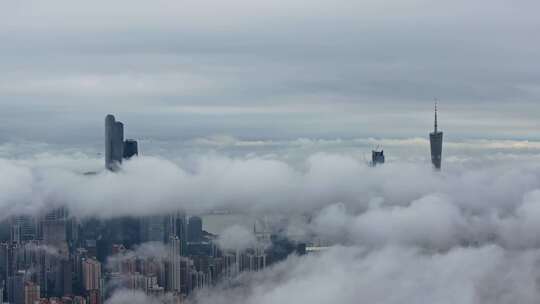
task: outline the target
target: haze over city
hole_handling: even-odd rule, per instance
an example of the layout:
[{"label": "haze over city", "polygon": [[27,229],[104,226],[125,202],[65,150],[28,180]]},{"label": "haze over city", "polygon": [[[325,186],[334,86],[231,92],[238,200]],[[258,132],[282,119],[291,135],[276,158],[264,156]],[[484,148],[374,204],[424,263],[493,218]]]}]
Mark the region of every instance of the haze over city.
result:
[{"label": "haze over city", "polygon": [[540,28],[539,3],[532,1],[367,1],[323,0],[135,1],[93,2],[10,0],[0,4],[0,258],[0,303],[28,304],[249,303],[532,303],[540,302],[540,144],[540,43],[536,37]]}]

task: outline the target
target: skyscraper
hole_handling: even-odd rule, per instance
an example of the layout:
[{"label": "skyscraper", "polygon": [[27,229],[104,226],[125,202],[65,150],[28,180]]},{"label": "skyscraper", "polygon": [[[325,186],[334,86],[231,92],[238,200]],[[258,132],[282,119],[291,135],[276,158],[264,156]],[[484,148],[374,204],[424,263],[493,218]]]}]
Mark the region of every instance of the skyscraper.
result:
[{"label": "skyscraper", "polygon": [[54,288],[55,286],[55,292],[56,296],[60,297],[68,294],[72,294],[73,288],[73,267],[72,262],[68,259],[63,259],[59,261],[59,266],[56,272]]},{"label": "skyscraper", "polygon": [[114,116],[110,114],[106,116],[105,123],[105,162],[106,168],[112,171],[118,170],[118,165],[122,162],[124,142],[123,137],[124,130],[123,129],[123,123],[116,121]]},{"label": "skyscraper", "polygon": [[24,285],[24,304],[32,304],[37,302],[40,298],[40,286],[32,282],[25,282]]},{"label": "skyscraper", "polygon": [[383,150],[377,151],[379,150],[373,150],[372,153],[372,161],[371,165],[374,166],[375,166],[378,164],[383,164],[385,161],[384,151]]},{"label": "skyscraper", "polygon": [[97,260],[89,258],[82,261],[82,269],[83,287],[85,291],[98,290],[102,287],[100,286],[101,270],[101,264]]},{"label": "skyscraper", "polygon": [[24,304],[24,285],[26,273],[24,271],[20,271],[12,276],[8,277],[8,302],[16,304]]},{"label": "skyscraper", "polygon": [[165,242],[167,237],[165,229],[165,222],[166,220],[164,216],[158,215],[153,215],[149,216],[145,216],[140,219],[140,242]]},{"label": "skyscraper", "polygon": [[197,216],[193,216],[189,218],[187,231],[188,233],[188,241],[191,242],[200,242],[202,239],[203,232],[202,231],[202,218],[201,218]]},{"label": "skyscraper", "polygon": [[116,121],[114,115],[108,114],[105,119],[105,165],[108,170],[116,171],[124,158],[130,158],[133,156],[138,155],[138,145],[137,141],[131,139],[124,141],[124,126],[122,122]]},{"label": "skyscraper", "polygon": [[43,239],[44,243],[48,245],[59,246],[66,242],[66,222],[63,220],[48,220],[42,222],[43,235]]},{"label": "skyscraper", "polygon": [[181,256],[180,258],[181,250],[181,243],[178,237],[171,236],[169,240],[168,247],[168,256],[167,287],[168,291],[173,292],[181,292]]},{"label": "skyscraper", "polygon": [[174,219],[175,231],[175,235],[180,239],[181,243],[181,255],[186,255],[187,253],[187,244],[188,236],[187,221],[186,214],[183,212],[178,212]]},{"label": "skyscraper", "polygon": [[32,216],[26,215],[20,215],[14,216],[11,220],[11,242],[17,243],[23,241],[33,240],[36,239],[37,229],[35,220]]},{"label": "skyscraper", "polygon": [[136,140],[131,139],[127,139],[124,143],[123,154],[123,158],[128,159],[134,156],[137,156],[138,154],[138,144]]},{"label": "skyscraper", "polygon": [[430,133],[430,137],[431,157],[432,163],[435,169],[440,170],[441,166],[442,156],[443,132],[439,131],[438,132],[437,109],[437,103],[435,103],[434,122],[434,132]]}]

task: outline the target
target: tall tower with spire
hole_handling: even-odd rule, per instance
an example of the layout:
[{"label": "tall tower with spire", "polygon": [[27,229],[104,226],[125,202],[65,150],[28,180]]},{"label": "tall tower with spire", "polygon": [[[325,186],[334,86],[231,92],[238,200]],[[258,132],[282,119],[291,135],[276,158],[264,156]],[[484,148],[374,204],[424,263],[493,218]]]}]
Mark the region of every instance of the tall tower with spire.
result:
[{"label": "tall tower with spire", "polygon": [[443,136],[443,132],[438,130],[437,111],[437,100],[435,101],[434,124],[434,131],[428,135],[430,135],[431,158],[434,169],[441,170],[442,152]]}]

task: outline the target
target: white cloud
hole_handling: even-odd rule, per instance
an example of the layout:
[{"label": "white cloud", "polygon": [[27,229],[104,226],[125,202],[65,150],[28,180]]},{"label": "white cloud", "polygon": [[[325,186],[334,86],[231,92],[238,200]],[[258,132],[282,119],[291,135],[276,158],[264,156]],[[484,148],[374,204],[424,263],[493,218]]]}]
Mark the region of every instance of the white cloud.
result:
[{"label": "white cloud", "polygon": [[[117,173],[102,171],[94,175],[82,175],[83,167],[94,168],[100,164],[97,160],[83,157],[65,161],[65,157],[51,157],[46,154],[33,158],[21,160],[2,159],[0,203],[4,217],[18,213],[38,213],[50,208],[65,205],[73,215],[109,217],[125,215],[143,215],[168,213],[183,209],[189,212],[202,213],[214,210],[226,210],[258,216],[265,214],[293,217],[307,217],[307,220],[292,221],[289,230],[304,236],[315,235],[337,242],[380,246],[396,244],[445,250],[464,244],[483,244],[493,242],[508,248],[536,248],[540,242],[533,233],[537,219],[535,207],[540,176],[537,167],[528,162],[501,161],[494,164],[487,162],[484,166],[469,168],[464,164],[450,165],[441,172],[434,172],[428,163],[408,163],[396,162],[373,168],[355,158],[342,154],[317,153],[312,155],[299,164],[293,165],[278,159],[255,157],[228,157],[216,155],[199,156],[175,163],[161,158],[142,157],[125,162],[121,171]],[[74,170],[78,162],[82,167]]]},{"label": "white cloud", "polygon": [[[347,154],[316,153],[293,165],[277,158],[249,157],[227,157],[215,153],[172,162],[161,158],[141,157],[126,162],[119,173],[101,172],[95,175],[81,175],[81,168],[97,166],[102,161],[82,156],[71,157],[43,154],[28,159],[0,159],[0,206],[6,216],[20,212],[34,212],[65,204],[74,215],[107,217],[123,215],[143,215],[172,212],[181,209],[196,212],[226,209],[255,216],[265,215],[291,221],[276,221],[288,232],[301,239],[314,239],[333,246],[329,251],[308,257],[296,257],[256,274],[239,276],[237,284],[220,286],[201,291],[193,300],[197,303],[273,303],[287,299],[324,303],[332,299],[341,303],[352,303],[359,298],[378,303],[426,302],[449,303],[509,303],[510,299],[519,299],[519,303],[531,303],[539,299],[535,281],[540,275],[535,261],[539,258],[540,239],[536,233],[540,216],[538,211],[540,171],[534,163],[501,159],[497,162],[486,161],[471,168],[464,162],[449,164],[440,172],[434,172],[426,162],[394,162],[373,168]],[[223,248],[240,250],[254,245],[254,239],[248,228],[234,226],[222,231],[219,241]],[[146,245],[120,258],[136,255],[163,256],[164,249],[158,246]],[[155,301],[139,294],[122,291],[110,300]],[[314,293],[297,292],[313,288]]]},{"label": "white cloud", "polygon": [[242,251],[249,248],[253,248],[257,245],[257,241],[252,231],[243,226],[237,225],[233,225],[220,232],[217,243],[221,249],[225,250]]},{"label": "white cloud", "polygon": [[536,250],[517,252],[510,252],[496,246],[487,246],[475,248],[458,248],[442,253],[427,253],[417,249],[390,246],[372,251],[359,247],[335,247],[317,255],[302,258],[294,257],[279,265],[260,273],[251,274],[240,278],[238,282],[202,292],[193,302],[198,304],[211,303],[217,304],[240,303],[280,303],[287,302],[310,303],[356,303],[360,302],[377,303],[511,303],[516,301],[520,303],[535,303],[540,296],[536,284],[540,271],[536,262],[540,253]]}]

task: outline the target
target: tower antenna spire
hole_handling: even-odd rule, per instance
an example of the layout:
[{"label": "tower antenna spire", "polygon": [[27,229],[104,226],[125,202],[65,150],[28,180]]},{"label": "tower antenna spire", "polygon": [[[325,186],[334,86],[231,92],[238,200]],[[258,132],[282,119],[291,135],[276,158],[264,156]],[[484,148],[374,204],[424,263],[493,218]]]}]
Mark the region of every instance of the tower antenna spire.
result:
[{"label": "tower antenna spire", "polygon": [[437,133],[438,129],[437,114],[437,107],[438,99],[436,98],[435,97],[434,114],[434,133]]}]

